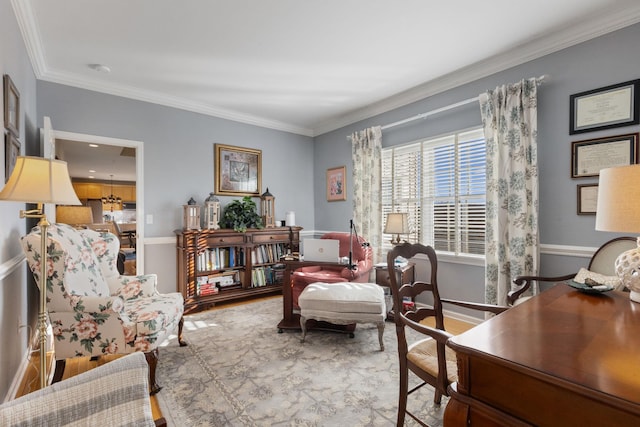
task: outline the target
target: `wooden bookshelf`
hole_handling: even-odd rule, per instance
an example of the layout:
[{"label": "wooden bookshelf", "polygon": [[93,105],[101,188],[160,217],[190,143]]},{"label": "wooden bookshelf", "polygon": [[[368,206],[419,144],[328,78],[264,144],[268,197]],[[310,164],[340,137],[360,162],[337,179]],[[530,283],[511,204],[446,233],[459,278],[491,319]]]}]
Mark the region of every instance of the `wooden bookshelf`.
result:
[{"label": "wooden bookshelf", "polygon": [[182,293],[185,303],[185,313],[195,312],[222,302],[251,298],[282,292],[284,266],[280,260],[285,253],[299,251],[300,227],[275,227],[263,229],[250,229],[245,232],[238,232],[229,229],[213,230],[176,230],[177,244],[177,290]]}]

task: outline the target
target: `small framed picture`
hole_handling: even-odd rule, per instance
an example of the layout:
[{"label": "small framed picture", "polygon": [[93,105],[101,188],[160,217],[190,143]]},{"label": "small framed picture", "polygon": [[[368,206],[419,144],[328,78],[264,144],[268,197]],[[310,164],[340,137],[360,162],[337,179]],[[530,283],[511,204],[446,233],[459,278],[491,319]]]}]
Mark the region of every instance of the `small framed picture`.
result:
[{"label": "small framed picture", "polygon": [[17,162],[17,158],[20,154],[20,143],[10,132],[5,135],[5,183],[7,182]]},{"label": "small framed picture", "polygon": [[19,138],[20,118],[20,102],[19,93],[16,87],[12,81],[9,75],[5,74],[3,78],[4,88],[4,123],[5,127],[14,137]]},{"label": "small framed picture", "polygon": [[639,79],[575,94],[570,96],[570,134],[574,134],[637,124],[640,122],[640,98],[637,93],[640,88],[640,79]]},{"label": "small framed picture", "polygon": [[605,168],[629,165],[638,163],[638,133],[622,135],[572,142],[572,168],[571,177],[575,178],[599,176],[600,170]]},{"label": "small framed picture", "polygon": [[261,150],[230,146],[221,144],[215,144],[215,162],[216,168],[215,193],[219,195],[244,196],[260,196],[261,182]]},{"label": "small framed picture", "polygon": [[577,215],[595,215],[596,213],[597,202],[598,192],[598,183],[592,184],[577,185]]},{"label": "small framed picture", "polygon": [[326,183],[327,201],[331,202],[336,201],[346,201],[346,166],[337,167],[328,169],[326,173]]}]

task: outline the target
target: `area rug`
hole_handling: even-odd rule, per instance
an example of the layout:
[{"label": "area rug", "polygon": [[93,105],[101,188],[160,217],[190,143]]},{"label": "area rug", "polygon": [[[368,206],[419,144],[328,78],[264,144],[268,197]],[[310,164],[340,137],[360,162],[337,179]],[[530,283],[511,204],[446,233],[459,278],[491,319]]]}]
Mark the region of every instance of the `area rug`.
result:
[{"label": "area rug", "polygon": [[[394,426],[397,414],[398,384],[397,342],[393,323],[387,322],[384,335],[385,351],[380,351],[375,325],[358,324],[353,339],[347,334],[314,330],[308,332],[305,343],[300,343],[300,333],[296,331],[277,332],[277,324],[282,318],[282,298],[273,298],[242,305],[185,316],[184,336],[189,345],[180,348],[175,337],[167,341],[160,350],[157,377],[163,388],[157,395],[162,412],[171,426]],[[431,426],[440,426],[447,398],[439,405],[433,405],[433,390],[429,387],[424,387],[409,398],[409,408]],[[406,425],[418,425],[407,416]]]}]

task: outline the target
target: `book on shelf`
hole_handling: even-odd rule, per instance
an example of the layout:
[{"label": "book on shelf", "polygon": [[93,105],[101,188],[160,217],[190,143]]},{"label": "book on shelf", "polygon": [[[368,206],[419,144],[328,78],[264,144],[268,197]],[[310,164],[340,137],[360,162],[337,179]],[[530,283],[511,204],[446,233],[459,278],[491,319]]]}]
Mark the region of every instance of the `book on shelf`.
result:
[{"label": "book on shelf", "polygon": [[209,276],[202,276],[197,278],[196,291],[197,295],[204,296],[217,294],[219,291],[216,286],[215,282],[213,282]]},{"label": "book on shelf", "polygon": [[209,248],[198,254],[197,265],[197,270],[201,272],[204,271],[213,271],[228,268],[240,267],[244,266],[244,251],[242,247],[216,247],[214,248]]}]

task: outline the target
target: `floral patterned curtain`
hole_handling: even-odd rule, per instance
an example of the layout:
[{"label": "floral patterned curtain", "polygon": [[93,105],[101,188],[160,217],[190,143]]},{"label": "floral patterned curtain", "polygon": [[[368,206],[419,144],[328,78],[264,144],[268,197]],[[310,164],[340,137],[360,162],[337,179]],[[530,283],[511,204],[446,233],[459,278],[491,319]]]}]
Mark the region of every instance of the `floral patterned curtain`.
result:
[{"label": "floral patterned curtain", "polygon": [[377,126],[352,134],[349,138],[352,143],[353,181],[353,220],[359,235],[363,236],[371,245],[374,257],[374,263],[380,262],[382,255],[381,227],[382,222],[381,195],[381,164],[382,134],[381,127]]},{"label": "floral patterned curtain", "polygon": [[[537,79],[527,79],[515,84],[505,85],[481,94],[479,98],[487,150],[486,203],[486,232],[485,297],[487,303],[506,305],[513,278],[520,275],[536,275],[539,263],[538,212],[537,133]],[[537,288],[531,291],[537,294]]]}]

